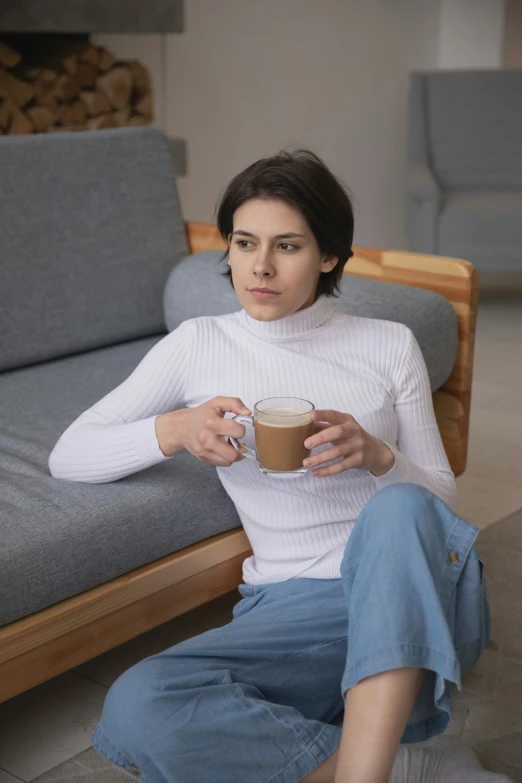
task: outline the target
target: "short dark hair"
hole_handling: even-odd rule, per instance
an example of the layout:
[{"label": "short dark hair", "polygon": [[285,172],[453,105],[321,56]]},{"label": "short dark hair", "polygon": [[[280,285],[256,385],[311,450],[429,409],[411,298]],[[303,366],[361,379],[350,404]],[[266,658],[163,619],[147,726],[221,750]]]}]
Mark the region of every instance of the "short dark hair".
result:
[{"label": "short dark hair", "polygon": [[[320,157],[305,148],[292,151],[281,151],[273,156],[261,159],[249,166],[232,179],[220,199],[217,209],[217,226],[223,239],[228,243],[229,237],[233,230],[233,217],[237,209],[246,202],[253,199],[279,199],[300,210],[307,221],[322,253],[328,256],[338,257],[339,261],[331,272],[320,274],[316,295],[337,296],[340,290],[339,285],[346,262],[353,255],[352,248],[354,225],[354,217],[351,199],[346,189],[328,168]],[[223,275],[229,278],[233,287],[231,271],[229,266]],[[221,260],[228,257],[227,251]]]}]

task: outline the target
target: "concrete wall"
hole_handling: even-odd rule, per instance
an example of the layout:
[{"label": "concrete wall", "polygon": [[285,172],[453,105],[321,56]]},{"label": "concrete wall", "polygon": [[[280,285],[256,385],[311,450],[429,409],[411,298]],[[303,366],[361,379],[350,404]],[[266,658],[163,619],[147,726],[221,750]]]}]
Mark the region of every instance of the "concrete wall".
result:
[{"label": "concrete wall", "polygon": [[405,247],[404,218],[404,175],[409,71],[437,65],[439,0],[265,0],[186,0],[185,33],[167,37],[168,104],[166,122],[169,132],[188,139],[188,176],[179,181],[184,212],[191,219],[212,220],[216,198],[232,176],[261,156],[269,155],[286,146],[307,146],[319,153],[357,196],[356,242],[372,245]]},{"label": "concrete wall", "polygon": [[321,155],[356,195],[356,241],[362,244],[406,248],[404,210],[404,176],[409,72],[416,69],[449,68],[488,68],[501,66],[504,39],[504,0],[262,0],[185,0],[185,31],[178,35],[121,35],[95,36],[121,57],[139,57],[151,68],[157,99],[158,123],[170,135],[186,138],[188,146],[188,175],[178,181],[186,218],[212,221],[217,197],[232,176],[258,158],[288,146],[308,146]]},{"label": "concrete wall", "polygon": [[504,10],[505,0],[441,0],[439,35],[438,67],[446,69],[491,68],[501,68],[504,31]]}]

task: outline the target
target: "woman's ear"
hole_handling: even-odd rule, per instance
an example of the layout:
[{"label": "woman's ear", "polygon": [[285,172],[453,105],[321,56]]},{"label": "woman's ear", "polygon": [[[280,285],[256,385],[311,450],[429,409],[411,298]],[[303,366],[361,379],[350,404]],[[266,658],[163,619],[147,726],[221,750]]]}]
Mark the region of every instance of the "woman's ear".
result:
[{"label": "woman's ear", "polygon": [[333,270],[337,264],[339,259],[336,257],[330,256],[326,256],[323,260],[321,264],[321,273],[327,273]]}]

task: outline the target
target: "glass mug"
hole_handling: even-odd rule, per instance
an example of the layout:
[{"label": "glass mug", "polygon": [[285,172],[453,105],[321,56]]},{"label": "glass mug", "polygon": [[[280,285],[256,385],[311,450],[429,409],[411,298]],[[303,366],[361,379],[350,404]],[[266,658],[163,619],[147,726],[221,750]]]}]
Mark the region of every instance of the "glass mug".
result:
[{"label": "glass mug", "polygon": [[246,457],[258,461],[261,472],[267,475],[284,478],[295,477],[305,474],[308,470],[303,465],[303,460],[310,455],[310,449],[305,448],[304,443],[307,438],[314,434],[314,423],[310,416],[315,407],[311,402],[299,398],[287,397],[272,397],[255,403],[253,416],[234,415],[233,419],[241,423],[251,425],[254,429],[256,450],[252,450],[240,441],[230,437],[228,441]]}]

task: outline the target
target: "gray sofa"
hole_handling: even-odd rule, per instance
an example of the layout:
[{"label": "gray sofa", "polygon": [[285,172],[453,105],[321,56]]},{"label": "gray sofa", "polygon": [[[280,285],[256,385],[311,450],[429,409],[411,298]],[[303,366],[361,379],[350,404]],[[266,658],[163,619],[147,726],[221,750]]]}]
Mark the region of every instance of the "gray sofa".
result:
[{"label": "gray sofa", "polygon": [[407,231],[410,250],[468,259],[480,272],[502,274],[522,272],[522,70],[495,70],[422,73],[414,74],[411,81],[407,186]]},{"label": "gray sofa", "polygon": [[[156,341],[186,318],[235,311],[240,306],[218,260],[222,253],[209,251],[189,257],[167,139],[158,130],[143,128],[0,138],[0,627],[214,535],[240,526],[238,517],[212,466],[197,461],[188,453],[112,484],[90,485],[52,479],[47,468],[50,451],[65,428],[83,411],[125,379]],[[334,306],[346,311],[403,321],[413,328],[426,358],[433,389],[440,387],[451,373],[458,343],[455,313],[448,301],[434,292],[344,276],[342,294]]]}]

